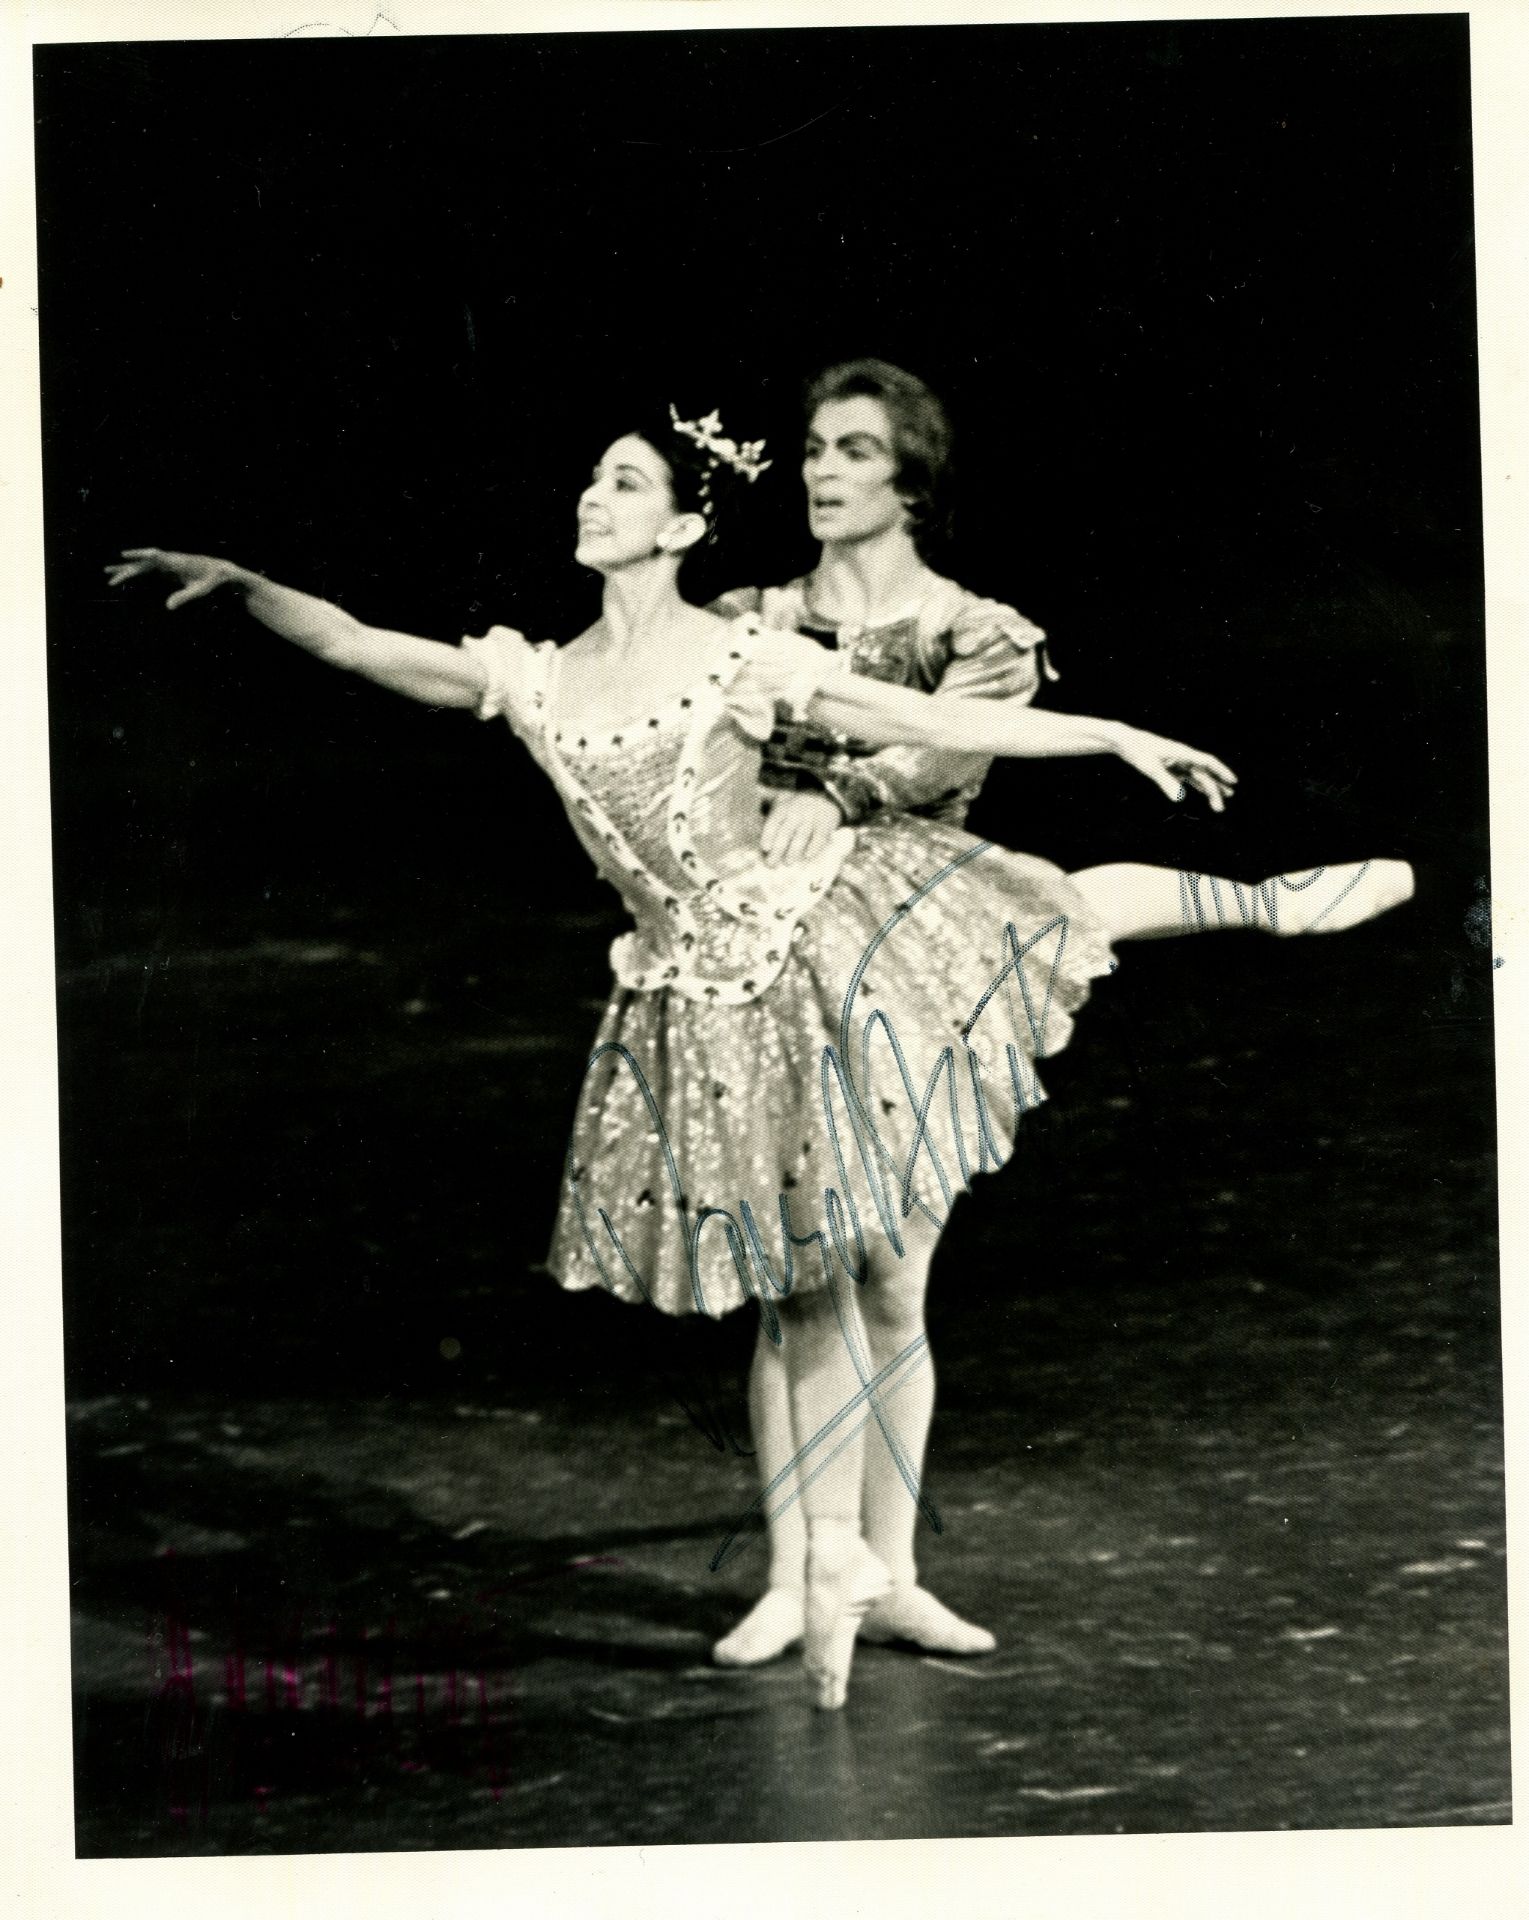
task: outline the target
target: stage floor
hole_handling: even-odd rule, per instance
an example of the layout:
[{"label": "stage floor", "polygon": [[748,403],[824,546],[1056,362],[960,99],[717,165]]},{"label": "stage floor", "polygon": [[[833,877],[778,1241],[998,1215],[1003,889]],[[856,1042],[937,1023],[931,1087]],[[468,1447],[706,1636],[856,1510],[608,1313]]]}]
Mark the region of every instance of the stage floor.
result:
[{"label": "stage floor", "polygon": [[844,1714],[814,1714],[794,1659],[749,1674],[716,1670],[706,1655],[762,1577],[757,1543],[713,1575],[707,1562],[753,1495],[741,1397],[748,1328],[668,1323],[600,1296],[566,1297],[539,1271],[564,1121],[598,993],[600,951],[471,973],[438,948],[374,950],[353,935],[185,951],[174,961],[103,960],[65,982],[66,1185],[78,1850],[93,1856],[1474,1824],[1509,1820],[1499,1367],[1483,975],[1413,929],[1401,946],[1385,925],[1330,942],[1201,941],[1141,950],[1097,996],[1011,1169],[962,1205],[938,1262],[932,1328],[942,1387],[928,1484],[944,1526],[921,1541],[928,1583],[999,1635],[998,1653],[970,1662],[864,1648]]}]

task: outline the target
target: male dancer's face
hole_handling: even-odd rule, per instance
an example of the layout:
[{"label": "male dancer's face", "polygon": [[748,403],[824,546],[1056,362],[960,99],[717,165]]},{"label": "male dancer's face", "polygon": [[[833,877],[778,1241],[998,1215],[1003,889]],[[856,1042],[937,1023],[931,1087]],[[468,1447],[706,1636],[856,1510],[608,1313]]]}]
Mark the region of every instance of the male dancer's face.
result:
[{"label": "male dancer's face", "polygon": [[827,401],[815,411],[807,432],[802,472],[807,493],[809,525],[813,537],[825,544],[861,542],[907,523],[907,509],[895,486],[896,463],[891,426],[881,401],[864,395]]}]

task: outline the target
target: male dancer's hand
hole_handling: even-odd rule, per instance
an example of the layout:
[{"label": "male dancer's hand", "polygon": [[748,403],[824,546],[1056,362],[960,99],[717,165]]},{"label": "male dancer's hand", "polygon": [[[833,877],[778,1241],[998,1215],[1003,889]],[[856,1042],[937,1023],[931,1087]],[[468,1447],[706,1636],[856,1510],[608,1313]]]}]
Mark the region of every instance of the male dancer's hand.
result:
[{"label": "male dancer's hand", "polygon": [[844,821],[839,805],[824,792],[813,788],[784,792],[775,800],[763,824],[760,845],[765,864],[771,866],[801,863],[814,858],[826,848],[834,832]]}]

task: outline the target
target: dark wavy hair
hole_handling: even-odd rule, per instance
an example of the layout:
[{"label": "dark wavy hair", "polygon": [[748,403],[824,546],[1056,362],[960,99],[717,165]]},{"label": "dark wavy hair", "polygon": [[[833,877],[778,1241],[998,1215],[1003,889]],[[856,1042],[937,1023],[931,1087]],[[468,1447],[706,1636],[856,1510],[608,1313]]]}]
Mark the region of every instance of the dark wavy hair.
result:
[{"label": "dark wavy hair", "polygon": [[803,402],[808,425],[822,404],[865,395],[882,403],[891,428],[896,471],[895,485],[908,506],[913,536],[921,552],[948,536],[951,517],[949,496],[953,437],[949,417],[941,399],[917,376],[880,359],[862,358],[834,364],[816,375],[808,384]]},{"label": "dark wavy hair", "polygon": [[743,484],[738,474],[725,463],[713,465],[705,451],[675,429],[667,404],[641,406],[628,416],[628,424],[622,429],[643,440],[661,456],[669,471],[671,489],[677,511],[699,513],[706,523],[705,545],[715,541]]}]

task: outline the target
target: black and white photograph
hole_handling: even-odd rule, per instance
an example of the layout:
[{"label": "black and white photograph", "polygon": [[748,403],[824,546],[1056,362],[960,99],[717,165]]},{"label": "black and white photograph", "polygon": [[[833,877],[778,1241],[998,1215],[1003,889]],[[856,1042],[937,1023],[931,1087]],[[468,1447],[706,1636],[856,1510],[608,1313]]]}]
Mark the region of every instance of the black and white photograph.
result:
[{"label": "black and white photograph", "polygon": [[45,1600],[70,1620],[72,1851],[81,1862],[1508,1828],[1512,1821],[1493,989],[1513,956],[1493,922],[1471,16],[1461,12],[755,26],[697,7],[679,27],[429,33],[393,23],[255,37],[54,39],[32,48],[58,1183],[58,1291],[68,1563]]}]

